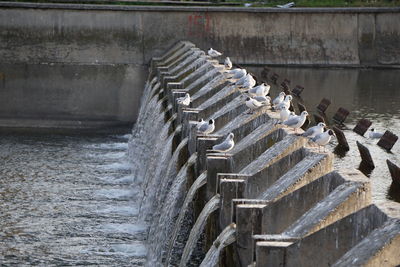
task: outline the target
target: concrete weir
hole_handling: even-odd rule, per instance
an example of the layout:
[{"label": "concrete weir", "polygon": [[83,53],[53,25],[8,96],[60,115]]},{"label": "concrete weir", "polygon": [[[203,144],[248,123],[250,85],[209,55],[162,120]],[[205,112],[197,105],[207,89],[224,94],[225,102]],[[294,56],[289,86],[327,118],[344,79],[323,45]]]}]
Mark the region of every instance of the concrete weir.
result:
[{"label": "concrete weir", "polygon": [[[183,162],[190,158],[194,162],[190,177],[186,179],[183,195],[191,194],[182,204],[183,208],[170,224],[174,226],[173,237],[163,245],[165,255],[156,260],[164,266],[193,265],[209,266],[217,263],[221,266],[395,266],[400,264],[400,204],[389,201],[377,204],[371,202],[370,180],[357,170],[334,170],[333,165],[333,155],[329,152],[323,152],[306,138],[295,134],[292,130],[277,123],[278,113],[264,106],[251,114],[246,113],[245,99],[234,85],[235,80],[225,77],[225,67],[189,42],[181,41],[174,45],[161,57],[152,59],[145,97],[149,102],[151,98],[164,99],[166,121],[173,119],[169,133],[181,128],[173,143],[187,145],[179,160]],[[211,150],[213,145],[221,142],[230,132],[234,133],[235,147],[227,153],[217,153]],[[215,120],[215,131],[208,135],[198,135],[196,126],[199,119]],[[192,219],[185,237],[180,233],[190,206]],[[176,99],[188,92],[192,100],[189,106],[178,105]],[[205,218],[202,209],[218,200],[219,204]],[[179,258],[184,248],[185,259]]]}]

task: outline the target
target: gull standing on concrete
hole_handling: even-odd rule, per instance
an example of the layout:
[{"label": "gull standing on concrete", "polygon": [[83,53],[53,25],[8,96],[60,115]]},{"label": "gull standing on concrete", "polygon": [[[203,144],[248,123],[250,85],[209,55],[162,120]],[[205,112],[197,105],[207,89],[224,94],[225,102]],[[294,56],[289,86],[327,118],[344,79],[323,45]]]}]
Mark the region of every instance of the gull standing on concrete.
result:
[{"label": "gull standing on concrete", "polygon": [[272,105],[275,106],[279,105],[284,99],[285,98],[285,94],[284,92],[280,92],[278,96],[273,100]]},{"label": "gull standing on concrete", "polygon": [[235,79],[240,79],[245,76],[247,75],[247,73],[246,69],[243,69],[237,68],[232,70],[231,70],[227,72],[227,77]]},{"label": "gull standing on concrete", "polygon": [[189,93],[186,93],[184,97],[181,97],[177,98],[177,103],[185,106],[189,106],[190,102],[191,102],[190,95]]},{"label": "gull standing on concrete", "polygon": [[290,95],[286,95],[283,101],[274,107],[275,109],[280,110],[281,108],[285,106],[288,110],[290,107],[292,98],[294,98]]},{"label": "gull standing on concrete", "polygon": [[247,74],[247,78],[243,84],[242,87],[245,88],[251,89],[252,88],[256,85],[256,81],[254,77],[250,74]]},{"label": "gull standing on concrete", "polygon": [[229,151],[233,148],[235,143],[234,142],[233,137],[234,139],[234,135],[233,133],[229,133],[229,134],[225,140],[221,143],[213,146],[212,150],[219,152],[221,152],[225,153]]},{"label": "gull standing on concrete", "polygon": [[[329,143],[329,142],[331,138],[334,134],[334,132],[330,129],[328,129],[328,130],[315,136],[312,140],[314,142],[318,144],[320,146],[318,147],[324,146]],[[325,147],[324,150],[325,152]]]},{"label": "gull standing on concrete", "polygon": [[226,57],[225,62],[224,60],[224,65],[227,70],[230,70],[231,69],[233,64],[232,63],[229,57]]},{"label": "gull standing on concrete", "polygon": [[315,136],[324,132],[324,127],[326,127],[325,123],[321,122],[319,122],[316,126],[310,127],[307,131],[302,134],[302,136],[312,138],[316,137]]},{"label": "gull standing on concrete", "polygon": [[289,120],[290,113],[291,113],[287,107],[285,106],[283,106],[280,110],[280,118],[281,122],[283,122],[287,120],[288,118]]},{"label": "gull standing on concrete", "polygon": [[212,49],[214,48],[210,48],[208,51],[208,55],[212,57],[218,57],[222,55],[222,53],[218,52],[219,51]]},{"label": "gull standing on concrete", "polygon": [[247,97],[245,102],[246,106],[251,110],[248,111],[252,113],[254,110],[259,108],[265,105],[267,105],[260,102],[253,98],[249,97]]},{"label": "gull standing on concrete", "polygon": [[198,132],[202,134],[207,135],[211,133],[215,130],[215,126],[214,121],[215,120],[211,119],[207,122],[209,123],[204,123],[199,127]]},{"label": "gull standing on concrete", "polygon": [[306,121],[306,117],[307,117],[308,113],[307,111],[303,111],[300,116],[296,116],[288,119],[289,120],[284,121],[283,124],[288,126],[289,127],[294,129],[296,134],[297,129],[301,127],[304,123]]},{"label": "gull standing on concrete", "polygon": [[255,97],[251,97],[255,100],[259,102],[263,105],[266,106],[266,105],[270,105],[271,100],[269,96],[253,96]]},{"label": "gull standing on concrete", "polygon": [[263,83],[262,84],[254,87],[250,89],[249,89],[248,93],[252,95],[253,96],[264,96],[268,95],[270,89],[270,85]]},{"label": "gull standing on concrete", "polygon": [[368,135],[370,139],[378,139],[382,137],[383,135],[384,134],[380,132],[376,132],[374,128],[371,128],[369,132],[369,135]]},{"label": "gull standing on concrete", "polygon": [[205,122],[203,119],[202,117],[196,124],[198,124],[196,126],[198,130],[203,124],[208,123],[209,122]]},{"label": "gull standing on concrete", "polygon": [[240,87],[250,89],[254,87],[256,83],[256,81],[253,76],[249,73],[247,75],[238,80],[235,84],[236,85]]}]

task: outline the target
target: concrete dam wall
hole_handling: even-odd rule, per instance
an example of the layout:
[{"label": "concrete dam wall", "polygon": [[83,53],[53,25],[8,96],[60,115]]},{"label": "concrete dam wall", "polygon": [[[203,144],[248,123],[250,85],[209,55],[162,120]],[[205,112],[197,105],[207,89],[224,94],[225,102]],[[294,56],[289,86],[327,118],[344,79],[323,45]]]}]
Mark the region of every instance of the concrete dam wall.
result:
[{"label": "concrete dam wall", "polygon": [[[178,42],[160,57],[153,58],[141,105],[138,121],[133,131],[132,149],[141,155],[135,170],[143,190],[141,217],[151,223],[148,238],[148,266],[346,266],[397,266],[400,262],[400,204],[389,201],[378,204],[372,204],[370,180],[357,170],[337,170],[333,168],[333,155],[320,149],[306,138],[295,134],[292,129],[277,123],[279,115],[266,106],[248,114],[243,96],[234,84],[236,80],[227,78],[225,68],[189,42]],[[219,153],[212,150],[213,145],[222,142],[230,132],[234,134],[235,147],[227,153]],[[209,135],[199,134],[196,123],[201,119],[215,121],[215,131]],[[192,103],[187,107],[177,104],[177,98],[190,93]]]},{"label": "concrete dam wall", "polygon": [[286,10],[273,9],[245,8],[108,6],[69,4],[38,4],[1,2],[0,7],[0,126],[74,126],[132,122],[136,120],[140,97],[151,57],[162,55],[164,50],[180,40],[188,40],[197,44],[199,48],[206,49],[210,46],[223,51],[239,64],[274,65],[372,66],[395,67],[400,66],[400,8],[330,9],[313,9],[301,8]]}]

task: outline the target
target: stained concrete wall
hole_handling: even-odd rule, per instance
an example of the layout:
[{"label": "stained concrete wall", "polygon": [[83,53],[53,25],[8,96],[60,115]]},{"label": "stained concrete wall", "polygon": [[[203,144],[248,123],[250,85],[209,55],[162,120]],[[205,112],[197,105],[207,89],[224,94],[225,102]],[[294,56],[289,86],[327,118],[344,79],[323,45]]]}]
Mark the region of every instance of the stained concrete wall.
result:
[{"label": "stained concrete wall", "polygon": [[34,4],[1,2],[0,8],[0,95],[1,124],[15,123],[15,118],[37,121],[50,118],[55,120],[110,121],[132,122],[136,119],[139,102],[150,59],[159,55],[178,40],[190,40],[204,50],[211,46],[222,51],[236,63],[245,64],[273,64],[370,66],[374,65],[400,67],[400,8],[334,9],[292,9],[288,10],[247,8],[174,7],[104,6],[69,4]]}]

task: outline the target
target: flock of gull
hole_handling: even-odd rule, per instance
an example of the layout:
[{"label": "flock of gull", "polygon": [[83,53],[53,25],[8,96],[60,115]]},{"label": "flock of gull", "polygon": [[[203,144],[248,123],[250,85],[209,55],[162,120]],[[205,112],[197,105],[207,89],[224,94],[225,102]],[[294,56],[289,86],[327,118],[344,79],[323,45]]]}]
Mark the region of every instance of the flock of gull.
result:
[{"label": "flock of gull", "polygon": [[[281,92],[272,100],[269,95],[271,86],[266,83],[262,83],[258,85],[255,78],[243,68],[238,68],[232,69],[233,65],[229,57],[226,57],[224,62],[225,70],[225,74],[227,78],[235,80],[234,84],[242,94],[245,100],[245,104],[249,109],[246,113],[252,113],[256,110],[263,107],[268,106],[275,112],[279,112],[279,123],[293,129],[296,135],[298,129],[302,127],[306,121],[308,115],[308,111],[302,111],[298,116],[290,110],[291,102],[293,98],[291,95],[286,95],[285,92]],[[308,128],[301,136],[308,138],[320,147],[324,146],[330,142],[332,136],[335,136],[333,130],[327,128],[324,122],[320,122],[315,126]],[[221,143],[213,146],[213,151],[225,153],[231,150],[234,146],[234,133],[229,133],[225,140]],[[214,119],[205,122],[202,118],[197,124],[197,130],[199,134],[206,135],[211,134],[215,129]],[[184,96],[177,99],[177,103],[184,106],[189,106],[191,101],[190,96],[187,92]],[[223,54],[211,48],[208,51],[208,55],[213,58],[217,58]],[[369,136],[371,138],[379,138],[383,135],[371,129]]]}]

